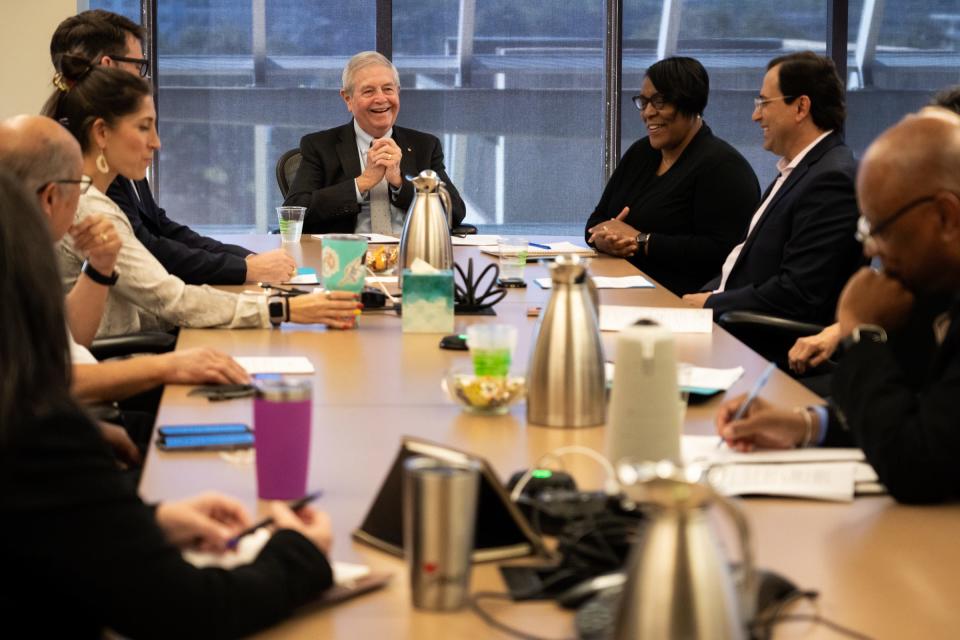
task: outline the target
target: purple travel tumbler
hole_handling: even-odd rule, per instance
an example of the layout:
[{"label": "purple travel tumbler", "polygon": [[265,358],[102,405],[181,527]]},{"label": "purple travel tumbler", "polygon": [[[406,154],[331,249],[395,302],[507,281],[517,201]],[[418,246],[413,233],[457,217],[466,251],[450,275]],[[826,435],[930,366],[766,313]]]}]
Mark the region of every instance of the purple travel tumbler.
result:
[{"label": "purple travel tumbler", "polygon": [[293,379],[261,380],[254,405],[255,454],[258,495],[259,499],[282,500],[294,500],[306,495],[310,450],[312,381],[308,379]]}]

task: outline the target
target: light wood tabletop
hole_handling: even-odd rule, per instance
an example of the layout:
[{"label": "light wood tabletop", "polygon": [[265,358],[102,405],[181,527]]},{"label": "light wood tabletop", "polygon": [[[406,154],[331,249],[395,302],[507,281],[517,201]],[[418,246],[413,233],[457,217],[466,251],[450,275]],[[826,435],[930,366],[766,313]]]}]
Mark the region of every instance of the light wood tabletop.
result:
[{"label": "light wood tabletop", "polygon": [[[443,443],[487,458],[503,480],[557,447],[576,444],[604,451],[604,428],[554,429],[526,425],[522,402],[506,416],[490,418],[467,415],[448,400],[439,383],[448,369],[470,366],[467,353],[439,350],[440,334],[403,334],[396,314],[365,312],[356,331],[332,331],[319,326],[286,325],[276,330],[182,330],[177,348],[210,346],[234,355],[304,355],[315,366],[310,486],[326,490],[319,507],[331,513],[336,533],[332,558],[394,572],[393,582],[385,588],[324,610],[308,609],[263,634],[267,638],[506,638],[468,610],[447,614],[418,612],[412,607],[403,561],[351,540],[350,534],[364,517],[397,452],[402,436],[411,435]],[[960,622],[956,604],[960,595],[956,574],[960,569],[960,506],[906,507],[880,496],[858,498],[851,504],[756,498],[741,500],[753,531],[757,565],[782,573],[803,588],[820,591],[819,604],[794,607],[795,614],[818,611],[823,616],[874,638],[953,637]],[[174,499],[213,489],[235,496],[257,511],[254,466],[226,460],[216,453],[165,453],[151,446],[139,490],[146,501]],[[746,373],[727,394],[688,409],[685,433],[714,434],[713,416],[722,399],[747,391],[767,363],[716,325],[711,334],[677,334],[677,356],[682,361],[710,367],[744,367]],[[458,330],[473,322],[507,322],[520,328],[515,362],[522,371],[532,343],[535,320],[526,314],[529,307],[546,305],[550,293],[532,282],[549,274],[545,266],[531,263],[526,270],[527,289],[511,289],[494,316],[456,316]],[[236,421],[252,423],[252,400],[213,403],[187,395],[189,387],[166,387],[157,424]],[[485,608],[506,623],[548,638],[571,637],[573,616],[549,602],[515,604],[490,601]],[[659,287],[652,289],[600,290],[601,304],[680,307],[679,298]],[[778,370],[762,395],[789,406],[819,403],[818,398]],[[472,590],[505,591],[495,563],[474,566]],[[837,637],[825,627],[801,621],[779,626],[778,637]],[[566,467],[582,484],[598,486],[601,478],[593,461],[570,457]],[[627,261],[599,256],[591,267],[595,275],[629,275],[638,273]],[[292,250],[299,264],[319,268],[319,241],[306,235]],[[260,251],[280,246],[279,236],[228,236],[224,240]],[[456,247],[459,264],[472,257],[479,266],[492,260],[472,247]],[[615,360],[615,333],[603,334],[607,360]]]}]

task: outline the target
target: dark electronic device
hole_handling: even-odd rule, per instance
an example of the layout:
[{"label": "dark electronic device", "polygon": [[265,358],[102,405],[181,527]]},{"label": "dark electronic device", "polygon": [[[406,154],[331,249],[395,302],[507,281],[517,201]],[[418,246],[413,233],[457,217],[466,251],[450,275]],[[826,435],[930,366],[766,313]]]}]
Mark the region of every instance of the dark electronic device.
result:
[{"label": "dark electronic device", "polygon": [[523,278],[515,277],[511,277],[505,278],[501,277],[497,279],[497,285],[502,288],[526,288],[527,285]]},{"label": "dark electronic device", "polygon": [[251,448],[254,443],[254,433],[249,432],[245,433],[211,434],[191,436],[176,436],[168,437],[158,440],[157,445],[161,450],[168,451],[225,451],[239,449]]},{"label": "dark electronic device", "polygon": [[223,385],[207,385],[196,388],[187,393],[190,396],[199,396],[208,398],[211,401],[222,401],[232,399],[250,397],[254,396],[256,390],[254,386],[242,384],[225,384]]},{"label": "dark electronic device", "polygon": [[480,467],[480,488],[478,497],[473,559],[477,563],[526,556],[533,554],[546,555],[546,549],[543,542],[509,498],[492,467],[483,458],[434,443],[407,436],[402,439],[401,447],[360,527],[352,533],[354,538],[397,556],[403,556],[403,464],[410,457],[425,456],[458,464],[473,462]]},{"label": "dark electronic device", "polygon": [[187,436],[217,434],[226,434],[247,433],[251,431],[247,425],[240,423],[226,423],[222,424],[205,424],[163,425],[158,428],[158,432],[162,438],[182,436]]},{"label": "dark electronic device", "polygon": [[365,287],[361,293],[361,302],[366,309],[381,308],[386,305],[387,297],[385,293],[378,289],[370,287]]},{"label": "dark electronic device", "polygon": [[468,350],[467,341],[466,336],[461,334],[452,334],[443,337],[440,342],[439,345],[441,349],[464,351]]}]

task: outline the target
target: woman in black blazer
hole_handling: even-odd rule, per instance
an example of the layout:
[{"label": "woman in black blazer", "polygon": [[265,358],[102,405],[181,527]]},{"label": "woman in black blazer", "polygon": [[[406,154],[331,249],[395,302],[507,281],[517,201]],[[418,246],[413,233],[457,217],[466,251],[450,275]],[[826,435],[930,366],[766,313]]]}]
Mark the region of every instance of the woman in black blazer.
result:
[{"label": "woman in black blazer", "polygon": [[600,251],[625,258],[677,295],[696,291],[720,270],[724,259],[734,245],[741,240],[759,200],[759,184],[751,167],[738,151],[713,134],[702,118],[709,92],[709,77],[700,63],[693,58],[675,57],[662,60],[648,68],[639,94],[633,98],[650,135],[634,143],[623,156],[586,225],[586,239]]},{"label": "woman in black blazer", "polygon": [[332,572],[325,555],[332,541],[327,516],[308,509],[295,514],[279,503],[272,513],[279,527],[253,563],[231,571],[196,568],[182,560],[181,550],[189,547],[223,552],[228,539],[250,524],[250,518],[238,502],[215,494],[148,507],[121,477],[107,444],[70,396],[69,362],[62,294],[48,229],[33,197],[10,174],[0,171],[0,388],[0,585],[0,614],[8,637],[99,637],[106,626],[132,638],[234,638],[273,624],[332,585]]}]

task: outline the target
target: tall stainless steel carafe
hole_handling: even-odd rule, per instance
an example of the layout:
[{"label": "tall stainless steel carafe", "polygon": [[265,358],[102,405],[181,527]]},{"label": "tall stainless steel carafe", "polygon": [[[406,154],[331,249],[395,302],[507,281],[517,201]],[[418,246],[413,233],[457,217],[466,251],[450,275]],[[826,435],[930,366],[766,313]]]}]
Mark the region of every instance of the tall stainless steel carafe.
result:
[{"label": "tall stainless steel carafe", "polygon": [[588,284],[587,261],[575,255],[560,255],[551,266],[552,288],[547,308],[540,320],[528,370],[527,423],[555,427],[584,427],[601,425],[605,422],[606,396],[603,348],[599,330],[598,311]]},{"label": "tall stainless steel carafe", "polygon": [[399,278],[402,286],[403,270],[409,267],[418,257],[438,269],[451,269],[453,265],[453,252],[450,234],[452,210],[452,204],[450,196],[443,183],[433,170],[425,170],[411,180],[416,192],[407,213],[401,235],[398,265]]},{"label": "tall stainless steel carafe", "polygon": [[[657,639],[734,640],[747,638],[747,623],[753,619],[756,599],[756,582],[747,522],[739,508],[704,483],[698,482],[700,469],[685,469],[667,461],[652,463],[620,464],[618,474],[628,496],[636,502],[652,505],[652,517],[631,551],[627,565],[627,580],[616,622],[615,640]],[[714,504],[732,520],[739,535],[742,562],[736,572],[732,571],[711,526],[707,508]]]}]

